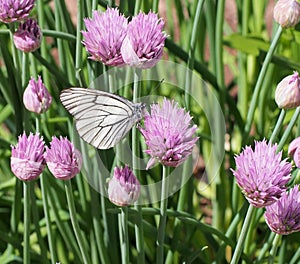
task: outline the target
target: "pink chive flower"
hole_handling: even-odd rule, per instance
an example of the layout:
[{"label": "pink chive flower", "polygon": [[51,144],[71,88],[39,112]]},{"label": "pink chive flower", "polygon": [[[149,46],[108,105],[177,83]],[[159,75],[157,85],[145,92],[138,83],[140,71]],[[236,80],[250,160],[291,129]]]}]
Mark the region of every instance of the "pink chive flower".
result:
[{"label": "pink chive flower", "polygon": [[23,19],[29,16],[30,11],[31,11],[34,6],[35,0],[0,0],[0,21],[5,23],[9,23],[22,20]]},{"label": "pink chive flower", "polygon": [[84,20],[87,31],[82,31],[84,39],[83,43],[91,56],[89,58],[96,61],[100,61],[104,64],[110,66],[120,66],[124,64],[120,49],[123,41],[126,35],[128,22],[126,18],[121,14],[117,8],[106,8],[108,9],[104,12],[93,11],[93,18],[88,18]]},{"label": "pink chive flower", "polygon": [[278,0],[274,8],[273,13],[274,20],[284,28],[286,28],[293,27],[299,23],[300,19],[300,2],[297,0]]},{"label": "pink chive flower", "polygon": [[155,104],[151,104],[151,113],[146,112],[144,119],[144,128],[141,127],[140,130],[144,137],[148,148],[145,152],[151,156],[146,169],[151,168],[158,161],[164,165],[174,167],[181,165],[188,157],[192,152],[193,147],[198,139],[195,134],[197,128],[196,125],[190,126],[192,118],[184,109],[179,107],[176,102],[167,100],[165,97],[161,105]]},{"label": "pink chive flower", "polygon": [[113,177],[109,180],[108,185],[108,196],[110,201],[115,204],[119,206],[127,206],[137,201],[139,197],[140,193],[140,184],[138,180],[134,175],[131,169],[127,165],[123,168],[115,167]]},{"label": "pink chive flower", "polygon": [[44,85],[40,76],[38,76],[38,81],[36,82],[33,77],[31,79],[27,87],[24,92],[23,97],[23,101],[24,105],[29,111],[34,112],[39,114],[43,112],[47,111],[51,104],[52,100],[52,98],[48,91]]},{"label": "pink chive flower", "polygon": [[239,155],[235,156],[236,170],[232,170],[233,174],[236,178],[237,183],[248,201],[255,207],[264,207],[270,205],[279,199],[284,191],[286,190],[286,185],[291,177],[291,164],[285,160],[281,160],[282,156],[282,152],[276,153],[277,145],[268,143],[264,140],[260,142],[256,141],[254,150],[248,145]]},{"label": "pink chive flower", "polygon": [[137,16],[133,17],[131,21],[128,25],[127,35],[123,42],[121,49],[122,56],[125,63],[131,66],[144,69],[153,67],[161,58],[163,54],[164,43],[167,36],[163,30],[164,25],[164,21],[158,18],[157,14],[150,12],[147,14],[140,12]]},{"label": "pink chive flower", "polygon": [[18,30],[14,33],[13,38],[16,48],[24,52],[29,53],[27,52],[32,52],[39,48],[41,44],[42,33],[35,19],[27,19],[25,22],[20,24]]},{"label": "pink chive flower", "polygon": [[45,166],[45,161],[43,156],[45,147],[43,139],[38,133],[34,135],[31,132],[27,138],[25,132],[18,137],[18,142],[16,146],[11,146],[12,150],[11,157],[11,169],[14,174],[18,178],[23,181],[27,181],[36,179],[42,172]]},{"label": "pink chive flower", "polygon": [[264,215],[266,222],[271,230],[277,234],[286,235],[291,233],[300,231],[300,196],[299,185],[295,185],[289,192],[284,192],[278,201],[267,207]]},{"label": "pink chive flower", "polygon": [[293,159],[295,163],[296,167],[300,168],[300,137],[299,137],[295,139],[290,143],[288,150],[288,153]]},{"label": "pink chive flower", "polygon": [[48,167],[51,172],[57,179],[66,180],[72,178],[79,173],[82,165],[82,158],[81,154],[67,138],[63,138],[61,135],[59,140],[57,137],[53,136],[50,145],[49,149],[46,145],[45,159]]},{"label": "pink chive flower", "polygon": [[275,100],[279,108],[287,109],[292,108],[294,108],[300,106],[300,82],[299,73],[295,71],[293,74],[286,77],[281,80],[277,87],[275,91]]}]

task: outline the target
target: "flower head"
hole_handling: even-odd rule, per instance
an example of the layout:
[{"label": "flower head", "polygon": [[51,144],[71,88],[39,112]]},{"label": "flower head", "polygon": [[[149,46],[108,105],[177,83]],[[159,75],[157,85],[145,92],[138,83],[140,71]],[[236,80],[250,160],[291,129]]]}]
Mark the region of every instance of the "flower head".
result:
[{"label": "flower head", "polygon": [[298,72],[294,72],[294,74],[288,76],[283,79],[277,86],[275,93],[275,100],[279,108],[283,108],[285,109],[292,108],[300,106],[300,80]]},{"label": "flower head", "polygon": [[120,49],[123,41],[126,35],[128,22],[126,18],[122,15],[120,15],[118,8],[107,8],[106,11],[101,13],[97,11],[93,11],[93,18],[88,18],[84,20],[87,31],[81,31],[84,37],[84,41],[82,42],[91,56],[89,58],[93,60],[100,61],[106,65],[111,66],[119,66],[124,64]]},{"label": "flower head", "polygon": [[54,136],[50,144],[50,149],[46,145],[45,159],[48,167],[52,174],[57,178],[63,180],[67,180],[74,177],[75,175],[79,173],[82,165],[82,158],[81,154],[68,139],[60,136],[60,140]]},{"label": "flower head", "polygon": [[278,0],[274,8],[273,15],[275,21],[281,25],[281,27],[285,28],[292,27],[298,24],[300,20],[300,4],[298,0]]},{"label": "flower head", "polygon": [[158,18],[157,14],[150,12],[147,14],[140,12],[137,16],[133,17],[131,21],[128,25],[128,30],[127,35],[123,42],[121,49],[122,56],[126,64],[139,68],[150,68],[154,66],[162,56],[164,46],[164,42],[167,36],[162,30],[164,26],[164,21]]},{"label": "flower head", "polygon": [[277,234],[286,235],[291,233],[300,231],[300,196],[299,185],[295,185],[289,192],[284,192],[278,201],[269,206],[266,207],[265,215],[265,219],[270,229]]},{"label": "flower head", "polygon": [[17,48],[18,49],[24,52],[32,52],[39,48],[41,44],[42,33],[38,25],[36,20],[32,19],[27,19],[25,22],[20,24],[18,30],[14,33],[13,37],[14,43]]},{"label": "flower head", "polygon": [[43,155],[44,153],[44,148],[45,148],[43,139],[37,134],[33,135],[31,132],[28,137],[26,135],[24,131],[23,135],[19,135],[17,146],[12,146],[11,161],[11,169],[14,174],[21,180],[25,181],[32,180],[36,179],[42,172],[45,166],[45,163]]},{"label": "flower head", "polygon": [[38,76],[38,81],[36,82],[32,77],[27,87],[24,92],[23,97],[23,101],[24,105],[28,110],[39,114],[48,110],[52,101],[52,98],[48,91],[44,85],[40,76]]},{"label": "flower head", "polygon": [[237,183],[248,201],[255,207],[264,207],[270,205],[276,201],[286,189],[285,185],[287,184],[291,177],[291,164],[285,160],[281,160],[282,152],[276,153],[277,145],[267,144],[265,140],[255,142],[255,150],[248,146],[239,155],[235,157],[236,166],[236,170],[232,170],[233,174],[236,178]]},{"label": "flower head", "polygon": [[300,137],[299,137],[295,139],[290,143],[288,150],[288,155],[292,157],[294,161],[296,166],[299,168],[300,168]]},{"label": "flower head", "polygon": [[131,169],[126,165],[124,168],[120,168],[116,167],[114,170],[114,174],[112,178],[109,180],[108,185],[108,192],[109,200],[113,203],[119,206],[126,206],[132,204],[136,201],[138,200],[140,193],[140,184],[138,180],[134,175]]},{"label": "flower head", "polygon": [[177,103],[164,99],[162,105],[152,104],[151,107],[151,114],[146,113],[144,120],[144,128],[140,128],[142,134],[148,147],[146,151],[147,154],[151,155],[151,158],[147,165],[147,169],[153,166],[158,161],[167,166],[177,167],[185,161],[192,152],[195,143],[199,138],[194,136],[194,135],[197,128],[196,125],[190,127],[191,117],[184,109],[179,107]]},{"label": "flower head", "polygon": [[19,21],[27,17],[34,6],[35,0],[0,0],[0,21],[6,23],[10,23],[15,21]]}]

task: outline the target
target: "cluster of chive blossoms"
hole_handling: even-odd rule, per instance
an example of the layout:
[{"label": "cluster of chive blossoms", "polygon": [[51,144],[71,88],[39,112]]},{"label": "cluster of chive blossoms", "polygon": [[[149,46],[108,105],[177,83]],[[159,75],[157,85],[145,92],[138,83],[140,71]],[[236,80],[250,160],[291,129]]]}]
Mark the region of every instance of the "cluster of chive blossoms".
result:
[{"label": "cluster of chive blossoms", "polygon": [[30,11],[34,8],[35,0],[0,0],[0,21],[4,23],[9,23],[22,20],[29,16]]},{"label": "cluster of chive blossoms", "polygon": [[12,23],[17,21],[22,22],[20,21],[24,20],[24,22],[20,24],[17,30],[13,35],[13,40],[16,48],[26,53],[35,51],[36,49],[40,47],[41,43],[42,33],[40,28],[36,20],[32,18],[28,18],[30,13],[34,6],[36,0],[0,0],[0,22],[7,23]]},{"label": "cluster of chive blossoms", "polygon": [[25,132],[19,136],[17,146],[12,146],[11,163],[11,169],[15,176],[24,181],[28,181],[36,179],[42,172],[46,163],[53,176],[62,180],[66,180],[71,178],[78,174],[81,168],[82,162],[82,158],[80,152],[74,148],[73,144],[66,138],[60,137],[60,139],[53,137],[49,149],[45,144],[43,139],[38,133],[34,135],[31,132],[27,138]]},{"label": "cluster of chive blossoms", "polygon": [[292,164],[285,160],[281,160],[282,156],[282,152],[276,153],[277,145],[268,143],[264,140],[260,142],[256,141],[254,150],[247,145],[240,155],[235,156],[236,169],[232,170],[238,184],[249,203],[256,207],[264,207],[270,205],[279,199],[286,189],[286,185],[291,177]]},{"label": "cluster of chive blossoms", "polygon": [[157,104],[152,104],[150,113],[147,112],[144,119],[144,127],[140,127],[140,130],[144,137],[148,148],[145,152],[151,156],[146,169],[151,168],[157,162],[159,162],[166,166],[176,167],[182,164],[190,155],[195,144],[198,139],[195,134],[197,127],[196,125],[190,126],[192,117],[184,109],[179,107],[178,104],[173,101],[167,100],[165,97],[161,105]]},{"label": "cluster of chive blossoms", "polygon": [[164,24],[163,20],[158,18],[157,14],[150,12],[147,15],[141,12],[130,21],[121,14],[117,8],[109,8],[109,6],[105,12],[93,11],[93,18],[89,18],[85,19],[85,25],[87,30],[82,32],[84,38],[83,43],[90,54],[89,58],[103,63],[109,66],[120,66],[127,65],[139,68],[150,68],[154,66],[163,55],[164,42],[167,36],[163,31]]},{"label": "cluster of chive blossoms", "polygon": [[[287,191],[287,185],[291,177],[291,173],[292,165],[286,159],[282,160],[282,151],[276,153],[277,145],[268,143],[265,140],[261,141],[256,141],[254,150],[247,146],[240,154],[235,157],[236,169],[232,171],[236,179],[238,185],[241,189],[247,200],[255,207],[265,207],[265,220],[270,229],[277,234],[286,235],[291,233],[300,231],[300,195],[299,186],[297,185]],[[294,157],[295,163],[298,167],[299,163],[298,156],[300,152],[300,138],[296,138],[290,145],[289,150],[289,154]]]}]

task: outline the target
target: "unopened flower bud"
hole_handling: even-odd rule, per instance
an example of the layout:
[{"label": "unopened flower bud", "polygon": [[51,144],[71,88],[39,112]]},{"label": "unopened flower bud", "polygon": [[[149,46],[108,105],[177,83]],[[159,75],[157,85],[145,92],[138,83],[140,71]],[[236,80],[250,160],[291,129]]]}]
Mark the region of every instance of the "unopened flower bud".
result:
[{"label": "unopened flower bud", "polygon": [[279,0],[276,4],[274,8],[273,15],[275,21],[281,25],[281,27],[286,28],[293,27],[299,23],[300,19],[300,3],[296,0]]},{"label": "unopened flower bud", "polygon": [[24,23],[20,24],[18,30],[14,33],[13,38],[16,48],[24,52],[29,53],[27,52],[32,52],[39,48],[41,44],[42,34],[42,33],[38,25],[36,20],[32,19],[27,19]]},{"label": "unopened flower bud", "polygon": [[117,167],[115,168],[113,177],[109,180],[108,187],[108,196],[110,201],[115,204],[119,206],[127,206],[131,204],[132,204],[138,200],[140,193],[140,184],[138,180],[134,175],[132,171],[130,170],[128,166],[123,167],[125,168],[119,168]]},{"label": "unopened flower bud", "polygon": [[29,111],[34,112],[39,114],[48,110],[52,101],[52,98],[50,94],[44,85],[40,76],[38,76],[38,81],[36,82],[32,77],[27,87],[24,92],[23,97],[23,101],[24,105]]},{"label": "unopened flower bud", "polygon": [[275,93],[275,100],[279,108],[282,108],[287,109],[296,107],[300,105],[300,80],[298,72],[294,72],[294,74],[288,76],[283,79],[277,86]]}]

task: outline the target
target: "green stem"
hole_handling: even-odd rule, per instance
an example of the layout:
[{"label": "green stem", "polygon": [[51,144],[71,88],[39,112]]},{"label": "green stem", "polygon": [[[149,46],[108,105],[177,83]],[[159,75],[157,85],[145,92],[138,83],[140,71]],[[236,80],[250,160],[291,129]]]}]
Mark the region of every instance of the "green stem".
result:
[{"label": "green stem", "polygon": [[257,105],[258,99],[260,92],[264,79],[266,73],[269,65],[278,43],[282,32],[282,27],[279,26],[272,42],[262,66],[261,70],[258,77],[254,90],[250,105],[248,112],[244,131],[243,135],[243,139],[242,146],[243,144],[244,146],[248,139],[250,131],[254,116],[255,110]]},{"label": "green stem", "polygon": [[165,232],[167,215],[166,210],[167,212],[168,197],[167,199],[168,189],[168,182],[167,177],[169,173],[169,167],[163,166],[162,183],[161,197],[160,208],[160,219],[158,229],[158,234],[156,244],[157,245],[156,262],[157,264],[161,264],[164,263],[164,248]]},{"label": "green stem", "polygon": [[230,263],[231,264],[236,264],[238,263],[242,252],[245,239],[249,228],[252,217],[254,211],[254,207],[250,204],[248,208],[248,210],[242,228],[238,241],[237,245],[235,249],[234,254]]},{"label": "green stem", "polygon": [[121,212],[119,216],[119,226],[120,244],[121,249],[122,263],[124,264],[128,264],[129,262],[129,248],[128,229],[128,209],[126,206],[121,208]]},{"label": "green stem", "polygon": [[264,243],[263,247],[260,251],[256,261],[256,263],[260,263],[260,262],[263,258],[274,240],[275,236],[275,233],[271,232],[267,241],[267,242]]},{"label": "green stem", "polygon": [[283,108],[280,113],[280,115],[277,121],[274,129],[269,140],[270,143],[272,143],[278,134],[280,130],[286,114],[286,112]]},{"label": "green stem", "polygon": [[[144,234],[142,220],[143,219],[142,215],[141,206],[137,204],[133,205],[138,212],[138,216],[136,220],[135,228],[136,246],[138,254],[138,263],[142,263],[141,264],[145,263],[144,244]],[[133,127],[132,132],[132,166],[134,175],[139,179],[139,167],[138,162],[139,146],[138,129],[135,127]],[[141,70],[139,69],[135,69],[134,71],[133,102],[137,102],[140,92],[140,84]]]},{"label": "green stem", "polygon": [[279,152],[283,147],[293,128],[298,119],[298,117],[300,113],[300,107],[297,107],[289,123],[289,124],[280,140],[279,144],[278,142],[277,152]]},{"label": "green stem", "polygon": [[[192,31],[190,39],[190,46],[188,59],[187,64],[187,68],[185,76],[185,104],[187,109],[191,108],[190,107],[190,94],[192,79],[192,71],[194,68],[196,41],[199,34],[200,21],[201,15],[200,17],[203,7],[204,1],[198,1],[195,14]],[[185,184],[180,190],[178,203],[177,208],[178,211],[183,211],[185,206],[187,203],[188,197],[190,193],[190,188],[192,184],[192,179]],[[174,228],[174,241],[176,241],[179,234],[179,225],[180,221],[177,219],[175,219]],[[189,173],[191,164],[187,160],[184,165],[183,174]],[[166,263],[172,263],[172,254],[173,255],[171,250],[169,250],[166,259]],[[182,180],[186,180],[184,176]]]},{"label": "green stem", "polygon": [[44,239],[43,238],[41,232],[41,227],[39,223],[40,218],[35,195],[34,191],[31,191],[31,210],[34,226],[35,224],[35,230],[37,235],[38,243],[40,248],[41,254],[41,259],[42,263],[47,263],[48,261],[47,254],[47,250]]},{"label": "green stem", "polygon": [[31,205],[30,200],[31,186],[31,182],[29,181],[27,182],[23,182],[24,198],[24,225],[23,244],[24,242],[23,251],[23,263],[25,264],[29,264],[30,262],[30,215]]},{"label": "green stem", "polygon": [[65,188],[68,206],[72,225],[81,253],[83,260],[84,263],[87,264],[91,263],[88,253],[89,252],[87,248],[77,220],[76,211],[75,207],[73,194],[72,190],[71,181],[67,180],[63,183],[65,183]]},{"label": "green stem", "polygon": [[135,3],[134,15],[137,15],[139,13],[141,6],[141,0],[136,0]]},{"label": "green stem", "polygon": [[[225,0],[220,0],[222,1],[218,1],[217,7],[216,24],[215,40],[216,66],[216,71],[217,83],[220,88],[218,100],[220,105],[223,110],[226,96],[226,88],[224,78],[223,48],[223,32],[224,20]],[[220,230],[224,229],[224,222],[225,212],[226,206],[224,196],[225,198],[224,180],[222,176],[224,173],[220,170],[216,170],[216,168],[212,167],[212,173],[216,173],[215,183],[213,186],[214,190],[213,209],[213,226]],[[214,143],[217,147],[216,148],[218,151],[216,158],[223,155],[224,151],[224,130],[222,126],[223,114],[220,113],[214,117],[215,123],[215,129],[217,132]],[[223,166],[221,164],[221,169]]]},{"label": "green stem", "polygon": [[[42,199],[44,212],[46,223],[47,234],[48,240],[49,248],[51,259],[51,264],[55,264],[57,259],[56,257],[56,253],[54,244],[50,215],[50,210],[48,198],[47,187],[47,181],[44,175],[42,173],[40,176],[40,182],[42,195]],[[36,132],[38,133],[40,130],[40,121],[38,117],[37,116],[35,120],[36,126]]]},{"label": "green stem", "polygon": [[[44,1],[42,0],[37,0],[37,5],[36,3],[37,9],[38,19],[40,28],[46,28],[45,23],[45,10]],[[48,53],[47,47],[46,38],[43,38],[40,47],[41,57],[45,58],[45,60],[47,60],[49,56],[49,51]],[[51,87],[49,75],[47,68],[43,67],[42,69],[43,75],[43,81],[46,87]],[[37,52],[34,53],[37,54]]]},{"label": "green stem", "polygon": [[268,260],[268,264],[273,264],[276,256],[277,250],[279,246],[281,239],[281,235],[277,234],[276,233],[274,240],[272,244],[272,246]]},{"label": "green stem", "polygon": [[83,1],[81,0],[77,0],[77,11],[78,9],[77,16],[77,22],[76,41],[76,54],[75,59],[76,57],[75,64],[76,78],[82,87],[83,86],[81,77],[80,72],[81,72],[82,56],[82,51],[81,34],[83,19]]},{"label": "green stem", "polygon": [[49,248],[50,253],[51,257],[51,263],[54,264],[55,264],[57,259],[56,257],[56,253],[53,238],[51,223],[50,216],[50,210],[48,200],[47,184],[46,180],[45,175],[41,175],[40,178],[41,189],[42,195],[42,199],[44,212],[45,216],[47,233]]}]

